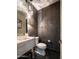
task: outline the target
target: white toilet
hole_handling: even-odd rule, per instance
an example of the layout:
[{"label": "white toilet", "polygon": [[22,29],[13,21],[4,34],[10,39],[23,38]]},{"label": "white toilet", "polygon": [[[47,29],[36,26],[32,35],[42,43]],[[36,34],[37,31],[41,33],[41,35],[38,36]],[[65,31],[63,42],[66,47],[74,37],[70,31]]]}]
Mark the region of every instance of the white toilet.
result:
[{"label": "white toilet", "polygon": [[39,39],[39,37],[36,37],[36,48],[35,52],[40,55],[45,56],[46,52],[45,54],[46,44],[44,43],[38,43]]}]

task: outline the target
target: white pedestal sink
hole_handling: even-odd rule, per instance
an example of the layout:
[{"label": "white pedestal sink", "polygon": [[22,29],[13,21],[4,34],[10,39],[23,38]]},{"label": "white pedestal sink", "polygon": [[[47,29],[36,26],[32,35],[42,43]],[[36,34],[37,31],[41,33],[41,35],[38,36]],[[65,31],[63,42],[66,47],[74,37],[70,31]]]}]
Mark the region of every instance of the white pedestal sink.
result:
[{"label": "white pedestal sink", "polygon": [[32,49],[35,45],[35,37],[18,37],[17,44],[17,57],[20,57],[21,56],[26,52]]}]

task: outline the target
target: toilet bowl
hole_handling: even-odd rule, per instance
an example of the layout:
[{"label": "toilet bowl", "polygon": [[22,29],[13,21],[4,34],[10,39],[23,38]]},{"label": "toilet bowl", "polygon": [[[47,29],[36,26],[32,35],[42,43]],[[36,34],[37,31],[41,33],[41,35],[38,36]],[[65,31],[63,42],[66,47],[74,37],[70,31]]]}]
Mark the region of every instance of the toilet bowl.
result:
[{"label": "toilet bowl", "polygon": [[[36,46],[35,52],[40,55],[45,56],[46,52],[45,54],[46,44],[44,43],[37,43]],[[36,40],[40,39],[38,38],[36,38]],[[37,42],[38,41],[36,41],[36,42]]]}]

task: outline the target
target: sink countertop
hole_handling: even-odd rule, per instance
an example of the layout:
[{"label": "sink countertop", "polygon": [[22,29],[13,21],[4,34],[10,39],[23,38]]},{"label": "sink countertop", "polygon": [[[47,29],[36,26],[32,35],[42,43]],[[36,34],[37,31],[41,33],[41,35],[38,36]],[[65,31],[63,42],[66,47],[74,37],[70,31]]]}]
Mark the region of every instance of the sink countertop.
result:
[{"label": "sink countertop", "polygon": [[25,36],[17,36],[17,44],[22,43],[22,42],[30,40],[34,38],[35,37]]}]

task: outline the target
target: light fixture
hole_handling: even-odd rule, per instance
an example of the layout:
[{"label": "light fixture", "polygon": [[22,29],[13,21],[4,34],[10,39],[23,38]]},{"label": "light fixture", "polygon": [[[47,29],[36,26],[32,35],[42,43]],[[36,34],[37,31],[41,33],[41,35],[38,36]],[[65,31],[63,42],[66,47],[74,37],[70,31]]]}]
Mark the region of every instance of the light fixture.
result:
[{"label": "light fixture", "polygon": [[[30,1],[26,0],[24,1],[28,2]],[[29,0],[32,1],[34,0]]]},{"label": "light fixture", "polygon": [[28,19],[32,18],[31,17],[30,13],[29,15],[28,13]]},{"label": "light fixture", "polygon": [[28,1],[26,0],[25,0],[26,2]]}]

